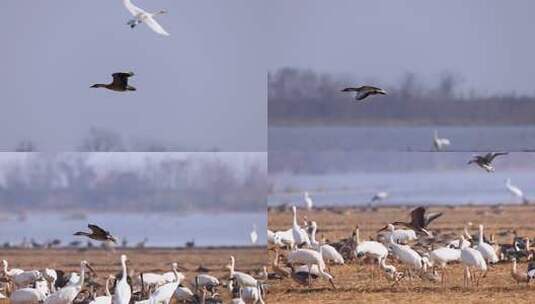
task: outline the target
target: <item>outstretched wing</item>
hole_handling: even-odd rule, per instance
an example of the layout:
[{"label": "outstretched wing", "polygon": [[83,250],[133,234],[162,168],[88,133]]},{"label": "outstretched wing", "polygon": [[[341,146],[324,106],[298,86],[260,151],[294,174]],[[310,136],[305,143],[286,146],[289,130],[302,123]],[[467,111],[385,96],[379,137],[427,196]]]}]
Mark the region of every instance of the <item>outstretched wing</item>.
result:
[{"label": "outstretched wing", "polygon": [[426,209],[423,207],[418,207],[412,211],[411,211],[410,215],[411,217],[411,223],[416,229],[416,227],[425,228],[425,221],[424,217]]},{"label": "outstretched wing", "polygon": [[359,90],[359,88],[349,87],[347,88],[342,89],[344,90],[340,90],[343,92],[358,92]]},{"label": "outstretched wing", "polygon": [[121,86],[126,87],[128,83],[128,78],[134,75],[132,74],[134,73],[125,73],[119,72],[121,73],[113,73],[112,75],[113,79],[113,83]]},{"label": "outstretched wing", "polygon": [[505,152],[498,152],[494,153],[488,153],[491,155],[487,157],[489,158],[487,158],[489,162],[494,161],[492,160],[498,156],[502,155],[506,155],[509,153]]},{"label": "outstretched wing", "polygon": [[103,229],[96,225],[92,224],[88,224],[89,229],[95,234],[100,235],[108,235],[109,233],[109,232]]},{"label": "outstretched wing", "polygon": [[370,91],[359,91],[356,97],[356,100],[360,100],[359,101],[364,99],[370,95]]},{"label": "outstretched wing", "polygon": [[441,212],[435,212],[433,213],[429,213],[425,215],[425,218],[426,226],[428,225],[434,220],[439,217],[443,215],[443,213]]},{"label": "outstretched wing", "polygon": [[169,36],[170,34],[165,31],[152,17],[149,17],[143,20],[147,25],[149,27],[154,31],[160,35]]},{"label": "outstretched wing", "polygon": [[132,4],[131,0],[123,0],[123,2],[128,11],[134,16],[138,16],[140,14],[146,13],[145,11],[138,7]]}]

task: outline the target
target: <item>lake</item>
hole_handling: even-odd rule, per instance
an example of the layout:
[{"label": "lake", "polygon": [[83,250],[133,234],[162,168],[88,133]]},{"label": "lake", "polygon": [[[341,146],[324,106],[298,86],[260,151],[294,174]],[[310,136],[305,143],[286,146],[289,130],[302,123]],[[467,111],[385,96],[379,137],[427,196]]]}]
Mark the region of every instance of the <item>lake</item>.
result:
[{"label": "lake", "polygon": [[34,239],[39,242],[55,239],[61,240],[63,245],[75,240],[86,240],[83,238],[72,236],[75,231],[85,231],[87,223],[93,223],[103,227],[120,239],[126,237],[130,247],[148,237],[147,246],[164,247],[173,247],[184,246],[185,242],[195,240],[196,246],[240,246],[251,245],[249,234],[252,229],[253,224],[256,224],[259,237],[258,244],[266,244],[266,215],[263,211],[258,213],[242,213],[196,214],[186,215],[153,213],[149,214],[129,214],[119,213],[87,214],[87,219],[72,219],[68,214],[52,213],[30,213],[21,221],[15,214],[3,219],[0,231],[0,243],[9,242],[13,244],[20,244],[23,238]]},{"label": "lake", "polygon": [[270,126],[268,130],[268,141],[269,151],[325,151],[329,150],[392,151],[432,151],[432,142],[434,129],[438,130],[439,136],[448,138],[452,142],[449,151],[484,151],[495,150],[518,151],[535,151],[535,126],[525,126],[471,127],[432,126],[418,127],[373,127],[351,126],[327,126],[289,127]]}]

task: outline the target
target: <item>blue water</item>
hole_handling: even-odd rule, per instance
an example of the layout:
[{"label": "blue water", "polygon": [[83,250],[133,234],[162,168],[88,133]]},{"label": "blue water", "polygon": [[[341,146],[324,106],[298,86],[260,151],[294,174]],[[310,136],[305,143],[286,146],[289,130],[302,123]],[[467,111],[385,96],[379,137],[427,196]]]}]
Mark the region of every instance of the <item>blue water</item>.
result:
[{"label": "blue water", "polygon": [[268,130],[268,141],[269,151],[334,151],[338,150],[359,151],[432,151],[432,142],[434,129],[438,131],[440,137],[445,137],[452,141],[448,151],[481,151],[494,150],[517,151],[535,151],[535,126],[465,127],[445,127],[441,126],[409,127],[377,127],[345,126],[285,127],[270,126]]},{"label": "blue water", "polygon": [[376,192],[385,191],[391,195],[381,204],[390,205],[417,204],[471,204],[520,203],[519,199],[513,196],[505,189],[505,179],[511,177],[513,185],[517,186],[524,191],[526,198],[532,198],[535,204],[535,172],[503,170],[489,175],[481,170],[468,171],[464,170],[451,170],[449,171],[420,171],[409,173],[363,173],[341,174],[311,175],[293,175],[277,174],[269,176],[274,186],[271,194],[268,199],[268,205],[291,204],[303,205],[303,191],[309,192],[316,206],[358,206],[367,205]]},{"label": "blue water", "polygon": [[93,223],[104,227],[117,237],[121,239],[126,237],[131,247],[145,238],[148,238],[147,246],[166,247],[173,247],[184,246],[185,242],[195,240],[196,246],[240,246],[251,245],[249,234],[252,229],[253,224],[256,224],[259,237],[258,244],[266,244],[266,213],[230,213],[179,215],[157,214],[122,214],[118,213],[100,214],[88,214],[87,219],[77,220],[69,219],[68,215],[55,213],[28,214],[25,220],[21,221],[17,216],[8,216],[1,221],[0,238],[0,243],[8,242],[19,245],[24,237],[33,238],[39,242],[60,239],[64,245],[76,239],[85,240],[82,238],[73,236],[74,231],[87,230],[86,223]]}]

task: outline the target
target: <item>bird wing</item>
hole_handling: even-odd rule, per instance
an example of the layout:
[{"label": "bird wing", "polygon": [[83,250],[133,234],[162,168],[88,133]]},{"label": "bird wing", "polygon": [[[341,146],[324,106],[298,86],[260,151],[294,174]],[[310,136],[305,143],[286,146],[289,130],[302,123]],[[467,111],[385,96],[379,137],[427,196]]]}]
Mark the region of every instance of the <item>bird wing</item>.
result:
[{"label": "bird wing", "polygon": [[370,95],[370,91],[359,91],[356,97],[357,100],[362,100],[369,96]]},{"label": "bird wing", "polygon": [[349,87],[347,88],[342,89],[344,90],[340,90],[343,92],[357,92],[361,89],[353,87]]},{"label": "bird wing", "polygon": [[135,16],[139,16],[137,15],[142,14],[146,13],[144,10],[132,4],[131,0],[123,0],[123,2],[125,6],[130,13]]},{"label": "bird wing", "polygon": [[426,209],[423,207],[418,207],[412,211],[411,212],[410,214],[411,218],[411,223],[414,227],[415,228],[425,228],[426,225],[424,216],[425,214]]},{"label": "bird wing", "polygon": [[128,84],[128,78],[134,75],[132,74],[134,73],[124,73],[120,72],[122,73],[113,73],[112,75],[113,79],[113,83],[116,84],[126,87]]},{"label": "bird wing", "polygon": [[154,18],[150,17],[147,18],[143,20],[147,25],[149,27],[154,31],[160,35],[169,36],[170,34],[163,29],[160,25],[160,24],[155,21]]},{"label": "bird wing", "polygon": [[505,152],[499,152],[495,153],[489,153],[484,157],[490,162],[495,158],[498,156],[502,155],[506,155],[509,153]]},{"label": "bird wing", "polygon": [[109,232],[103,229],[96,225],[92,224],[88,224],[89,229],[91,229],[94,234],[103,235],[108,235],[109,233]]},{"label": "bird wing", "polygon": [[377,87],[371,86],[362,86],[361,85],[360,90],[365,91],[381,91],[383,90]]},{"label": "bird wing", "polygon": [[425,215],[425,218],[426,226],[428,225],[434,220],[439,217],[443,215],[443,213],[441,212],[436,212],[434,213],[429,213]]}]

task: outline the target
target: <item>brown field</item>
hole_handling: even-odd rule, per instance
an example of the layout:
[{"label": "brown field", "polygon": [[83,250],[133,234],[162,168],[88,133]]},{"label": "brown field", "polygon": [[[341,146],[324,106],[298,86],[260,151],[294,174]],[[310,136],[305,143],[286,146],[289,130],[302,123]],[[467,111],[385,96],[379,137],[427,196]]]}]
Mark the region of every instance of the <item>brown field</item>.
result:
[{"label": "brown field", "polygon": [[[317,280],[311,288],[303,287],[288,279],[280,281],[272,280],[269,294],[267,298],[267,303],[441,303],[535,303],[535,282],[531,286],[519,285],[510,276],[511,264],[506,262],[491,267],[486,277],[482,280],[479,288],[463,288],[463,267],[459,264],[448,266],[450,276],[449,283],[445,287],[416,279],[410,282],[405,278],[399,287],[391,288],[391,283],[382,278],[372,283],[368,266],[361,263],[354,263],[331,267],[331,272],[334,276],[337,290],[331,289],[327,280]],[[430,212],[441,211],[445,214],[430,225],[432,230],[461,232],[465,223],[471,221],[476,225],[480,223],[485,224],[485,234],[501,231],[515,229],[520,236],[535,237],[535,206],[515,206],[499,208],[482,207],[468,207],[448,208],[444,207],[430,208]],[[379,208],[377,212],[363,211],[356,209],[328,209],[307,211],[302,209],[298,210],[298,219],[301,224],[304,216],[318,223],[318,240],[323,233],[329,241],[349,237],[355,224],[360,224],[361,240],[376,235],[376,231],[389,222],[397,220],[408,220],[409,208]],[[273,209],[268,212],[268,225],[271,230],[285,230],[291,227],[291,211],[282,213]],[[497,238],[498,243],[511,243],[512,237]],[[519,270],[526,271],[527,262],[523,261],[518,264]],[[273,252],[270,252],[270,261],[273,257]],[[394,263],[399,270],[401,266]],[[390,257],[388,263],[393,263]],[[471,232],[476,233],[475,228]]]},{"label": "brown field", "polygon": [[[66,249],[18,249],[0,250],[0,258],[9,261],[9,267],[15,267],[25,269],[42,269],[46,267],[68,271],[80,271],[80,261],[85,259],[92,265],[97,274],[98,282],[104,284],[107,274],[118,273],[121,269],[119,260],[122,253],[127,254],[129,261],[128,267],[136,272],[165,272],[170,271],[170,263],[177,262],[189,270],[185,272],[186,278],[184,285],[191,288],[191,283],[196,274],[195,270],[201,265],[209,269],[209,274],[227,281],[229,271],[224,268],[229,262],[230,255],[234,255],[236,259],[236,267],[241,271],[255,273],[260,270],[266,262],[265,248],[256,248],[194,249],[175,250],[171,249],[136,249],[116,250],[114,253],[102,250],[92,250],[82,251]],[[219,290],[225,303],[230,300],[229,293],[224,290]]]}]

